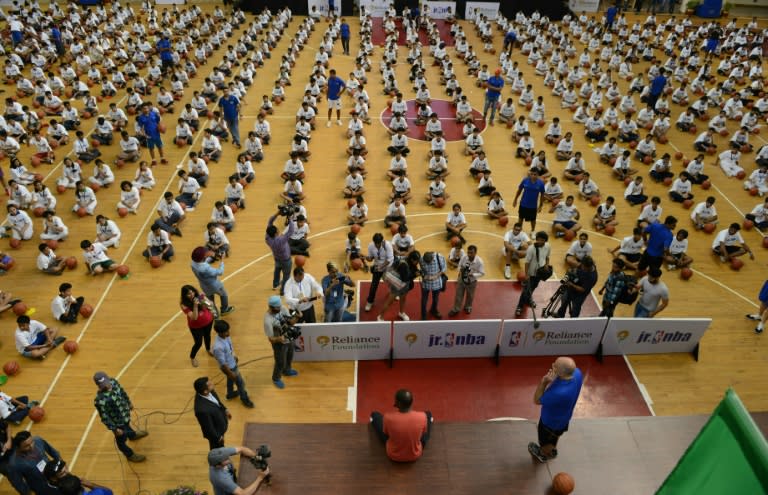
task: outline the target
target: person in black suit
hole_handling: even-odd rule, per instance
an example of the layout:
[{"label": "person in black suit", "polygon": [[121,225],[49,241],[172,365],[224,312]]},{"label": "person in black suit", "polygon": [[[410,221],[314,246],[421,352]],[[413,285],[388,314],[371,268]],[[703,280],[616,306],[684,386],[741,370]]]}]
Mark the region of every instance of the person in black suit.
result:
[{"label": "person in black suit", "polygon": [[224,446],[224,435],[228,427],[228,422],[231,418],[231,414],[224,405],[215,391],[213,382],[207,377],[200,377],[194,381],[194,388],[196,392],[194,404],[194,413],[200,425],[203,435],[208,441],[211,450]]}]

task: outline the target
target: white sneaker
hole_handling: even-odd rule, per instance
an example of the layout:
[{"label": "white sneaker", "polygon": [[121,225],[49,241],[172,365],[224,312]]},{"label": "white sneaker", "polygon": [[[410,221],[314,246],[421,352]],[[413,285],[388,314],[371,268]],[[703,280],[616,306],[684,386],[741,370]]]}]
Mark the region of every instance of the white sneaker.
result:
[{"label": "white sneaker", "polygon": [[332,125],[330,120],[329,120],[326,125],[326,127],[331,127],[331,125]]},{"label": "white sneaker", "polygon": [[372,303],[367,302],[364,309],[367,313],[368,312],[372,309]]},{"label": "white sneaker", "polygon": [[676,270],[677,266],[674,264],[669,264],[668,266],[668,270],[672,271]]},{"label": "white sneaker", "polygon": [[720,258],[720,261],[724,263],[728,261],[727,260],[726,257],[721,255],[719,258]]},{"label": "white sneaker", "polygon": [[404,313],[398,313],[398,317],[402,320],[405,321],[409,321],[410,319],[408,315]]},{"label": "white sneaker", "polygon": [[504,275],[505,279],[511,279],[511,269],[510,265],[506,265],[504,271]]},{"label": "white sneaker", "polygon": [[340,120],[337,120],[336,122],[338,126],[342,126],[343,125],[342,120],[338,119]]}]

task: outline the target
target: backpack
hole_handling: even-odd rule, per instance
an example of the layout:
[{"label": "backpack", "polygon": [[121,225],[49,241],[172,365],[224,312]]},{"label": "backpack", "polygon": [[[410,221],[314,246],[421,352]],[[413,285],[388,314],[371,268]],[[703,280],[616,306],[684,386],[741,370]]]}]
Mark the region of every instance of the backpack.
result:
[{"label": "backpack", "polygon": [[625,283],[620,294],[617,299],[617,303],[625,304],[629,305],[634,303],[637,299],[640,292],[634,289],[638,282],[637,278],[633,276],[629,275],[625,273],[623,277]]}]

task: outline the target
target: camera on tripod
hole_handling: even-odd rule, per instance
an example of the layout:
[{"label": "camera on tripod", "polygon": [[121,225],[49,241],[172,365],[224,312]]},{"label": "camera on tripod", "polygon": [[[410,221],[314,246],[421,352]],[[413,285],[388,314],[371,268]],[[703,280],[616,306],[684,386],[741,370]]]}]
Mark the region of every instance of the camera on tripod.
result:
[{"label": "camera on tripod", "polygon": [[579,282],[578,272],[574,268],[566,272],[560,281],[560,283],[564,285],[568,283],[578,284]]},{"label": "camera on tripod", "polygon": [[290,203],[286,204],[281,204],[277,206],[279,214],[286,217],[292,216],[300,211],[300,205]]},{"label": "camera on tripod", "polygon": [[272,455],[271,451],[268,445],[262,443],[256,452],[256,456],[249,459],[252,465],[257,469],[263,471],[268,468],[268,463],[267,459]]}]

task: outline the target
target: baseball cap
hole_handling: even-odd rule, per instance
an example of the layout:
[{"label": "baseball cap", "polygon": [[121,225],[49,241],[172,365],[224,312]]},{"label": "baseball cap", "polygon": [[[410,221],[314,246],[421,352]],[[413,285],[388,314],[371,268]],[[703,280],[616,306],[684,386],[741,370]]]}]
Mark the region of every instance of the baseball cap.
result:
[{"label": "baseball cap", "polygon": [[274,295],[269,297],[268,302],[268,306],[270,307],[277,308],[281,307],[281,300],[279,296]]},{"label": "baseball cap", "polygon": [[103,371],[99,371],[94,374],[93,379],[96,385],[102,390],[108,385],[110,381],[110,377]]},{"label": "baseball cap", "polygon": [[209,451],[208,456],[208,462],[210,466],[215,466],[219,464],[237,452],[235,448],[231,447],[220,447]]}]

